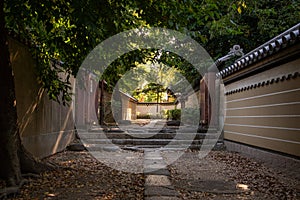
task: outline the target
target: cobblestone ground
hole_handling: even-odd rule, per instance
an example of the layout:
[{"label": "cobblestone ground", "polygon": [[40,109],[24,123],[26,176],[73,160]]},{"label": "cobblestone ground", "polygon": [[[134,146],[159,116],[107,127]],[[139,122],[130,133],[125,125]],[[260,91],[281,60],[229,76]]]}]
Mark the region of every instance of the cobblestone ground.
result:
[{"label": "cobblestone ground", "polygon": [[[300,199],[300,175],[297,177],[290,177],[276,169],[269,168],[260,163],[256,162],[255,160],[244,157],[239,154],[225,151],[212,151],[205,158],[201,159],[199,157],[199,152],[194,152],[188,151],[179,159],[168,167],[171,173],[171,182],[179,193],[182,199],[222,199],[226,200],[233,199],[252,199],[256,200],[271,199]],[[168,152],[164,152],[164,157],[168,160]]]}]

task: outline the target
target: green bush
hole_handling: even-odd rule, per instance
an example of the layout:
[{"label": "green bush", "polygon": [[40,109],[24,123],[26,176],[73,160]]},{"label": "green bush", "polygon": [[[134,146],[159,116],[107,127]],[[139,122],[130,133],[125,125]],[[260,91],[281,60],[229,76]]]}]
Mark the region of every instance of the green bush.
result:
[{"label": "green bush", "polygon": [[167,118],[173,120],[180,120],[181,116],[181,109],[171,109],[173,110],[168,110],[167,114]]},{"label": "green bush", "polygon": [[163,117],[163,115],[159,114],[153,114],[147,113],[149,114],[143,114],[137,115],[137,119],[162,119]]},{"label": "green bush", "polygon": [[197,108],[184,108],[183,110],[179,109],[176,109],[168,110],[166,114],[167,115],[167,119],[175,120],[179,120],[186,124],[197,124],[199,120],[199,109]]},{"label": "green bush", "polygon": [[137,119],[151,119],[151,118],[150,114],[139,114],[141,115],[137,115]]}]

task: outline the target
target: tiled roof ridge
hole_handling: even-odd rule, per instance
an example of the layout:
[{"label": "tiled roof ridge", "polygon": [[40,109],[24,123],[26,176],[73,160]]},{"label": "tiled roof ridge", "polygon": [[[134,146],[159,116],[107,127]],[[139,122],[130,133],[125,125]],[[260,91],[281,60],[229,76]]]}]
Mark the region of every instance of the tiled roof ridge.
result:
[{"label": "tiled roof ridge", "polygon": [[119,90],[119,92],[131,99],[135,101],[138,101],[136,98],[126,92],[122,91],[123,90]]},{"label": "tiled roof ridge", "polygon": [[234,73],[235,72],[240,70],[251,64],[256,62],[268,56],[272,55],[282,49],[292,45],[298,41],[299,41],[300,35],[300,23],[296,24],[296,25],[277,36],[260,46],[246,54],[242,57],[236,60],[234,63],[217,73],[217,76],[223,78]]},{"label": "tiled roof ridge", "polygon": [[229,95],[234,94],[240,92],[246,91],[251,89],[255,89],[256,88],[270,85],[274,83],[278,83],[284,81],[292,79],[295,79],[300,77],[300,72],[295,72],[293,73],[292,73],[274,78],[267,80],[261,81],[257,83],[252,84],[247,86],[245,86],[235,89],[225,92],[225,95]]}]

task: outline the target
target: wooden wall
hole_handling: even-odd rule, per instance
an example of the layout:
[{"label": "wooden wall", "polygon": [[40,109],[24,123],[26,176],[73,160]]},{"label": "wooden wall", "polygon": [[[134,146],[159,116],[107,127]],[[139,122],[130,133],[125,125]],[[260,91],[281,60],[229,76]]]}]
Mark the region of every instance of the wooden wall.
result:
[{"label": "wooden wall", "polygon": [[74,98],[75,100],[75,120],[76,128],[88,128],[94,125],[98,125],[98,118],[99,114],[98,107],[100,93],[99,84],[99,83],[96,76],[86,71],[83,70],[78,73],[81,73],[79,78],[83,80],[77,80],[76,85],[76,89]]},{"label": "wooden wall", "polygon": [[74,137],[73,105],[65,106],[56,102],[49,100],[45,90],[41,86],[38,82],[35,70],[36,64],[35,60],[31,56],[26,46],[10,38],[9,43],[10,56],[12,64],[15,81],[15,86],[17,106],[17,111],[20,135],[25,148],[34,155],[41,158],[55,153],[61,151],[71,142]]}]

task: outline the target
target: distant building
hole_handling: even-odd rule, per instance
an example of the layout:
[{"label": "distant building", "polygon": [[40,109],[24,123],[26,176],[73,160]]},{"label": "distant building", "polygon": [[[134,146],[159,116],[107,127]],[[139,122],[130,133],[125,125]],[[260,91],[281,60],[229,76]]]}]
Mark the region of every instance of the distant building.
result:
[{"label": "distant building", "polygon": [[120,92],[122,104],[122,120],[135,120],[137,118],[136,115],[136,111],[138,100],[133,97],[130,95],[121,91]]}]

